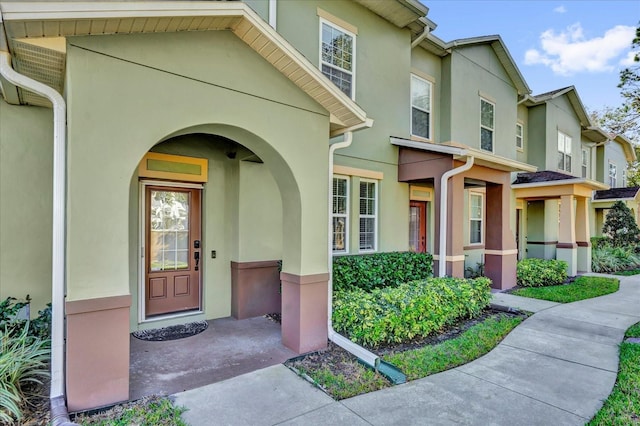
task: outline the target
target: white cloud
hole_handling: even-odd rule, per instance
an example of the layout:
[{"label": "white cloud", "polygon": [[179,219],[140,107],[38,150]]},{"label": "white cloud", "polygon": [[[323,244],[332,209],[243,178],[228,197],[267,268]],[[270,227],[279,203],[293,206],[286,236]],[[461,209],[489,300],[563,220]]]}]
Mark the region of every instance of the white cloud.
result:
[{"label": "white cloud", "polygon": [[566,76],[582,72],[610,72],[614,70],[616,59],[627,52],[631,45],[632,40],[635,34],[635,27],[619,25],[606,31],[603,36],[586,39],[581,23],[576,23],[557,33],[551,29],[544,31],[540,36],[540,49],[530,49],[525,54],[525,65],[542,64],[551,68],[555,74]]},{"label": "white cloud", "polygon": [[639,54],[640,54],[640,52],[629,51],[626,56],[622,59],[620,60],[619,65],[623,67],[629,67],[633,65],[637,64],[634,60],[635,56]]},{"label": "white cloud", "polygon": [[561,5],[557,7],[552,10],[556,13],[560,13],[560,14],[568,12],[564,5]]}]

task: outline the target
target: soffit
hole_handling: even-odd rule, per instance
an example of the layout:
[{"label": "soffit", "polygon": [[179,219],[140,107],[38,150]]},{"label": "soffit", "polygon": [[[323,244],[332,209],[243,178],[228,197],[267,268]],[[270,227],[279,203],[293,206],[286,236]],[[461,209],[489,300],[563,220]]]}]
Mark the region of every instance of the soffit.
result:
[{"label": "soffit", "polygon": [[[227,30],[231,31],[329,112],[331,124],[331,133],[336,134],[371,123],[362,109],[331,82],[301,54],[245,4],[238,2],[212,2],[198,1],[190,2],[169,1],[165,2],[75,2],[71,3],[57,2],[44,3],[12,2],[0,2],[5,30],[16,69],[23,74],[49,85],[61,93],[63,92],[65,54],[53,48],[26,42],[30,39],[66,37],[71,36],[117,34],[164,33],[183,31],[204,31]],[[23,91],[21,102],[39,105],[42,101]]]},{"label": "soffit", "polygon": [[[353,0],[357,3],[365,7],[400,28],[409,26],[419,19],[427,14],[429,9],[425,6],[416,0]],[[423,27],[425,24],[416,24]]]}]

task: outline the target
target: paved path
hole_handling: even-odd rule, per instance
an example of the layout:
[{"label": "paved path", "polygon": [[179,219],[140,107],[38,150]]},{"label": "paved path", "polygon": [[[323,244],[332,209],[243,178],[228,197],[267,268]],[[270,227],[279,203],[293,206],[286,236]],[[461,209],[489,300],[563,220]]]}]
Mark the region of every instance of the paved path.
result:
[{"label": "paved path", "polygon": [[416,381],[337,402],[298,377],[281,364],[228,380],[174,395],[178,404],[186,406],[189,410],[183,417],[190,425],[393,425],[429,424],[510,425],[582,425],[595,414],[609,394],[615,382],[618,363],[618,347],[627,328],[640,320],[640,277],[621,277],[620,291],[611,295],[565,305],[543,302],[502,294],[494,295],[494,302],[504,306],[519,307],[536,313],[521,324],[490,353],[466,365]]}]

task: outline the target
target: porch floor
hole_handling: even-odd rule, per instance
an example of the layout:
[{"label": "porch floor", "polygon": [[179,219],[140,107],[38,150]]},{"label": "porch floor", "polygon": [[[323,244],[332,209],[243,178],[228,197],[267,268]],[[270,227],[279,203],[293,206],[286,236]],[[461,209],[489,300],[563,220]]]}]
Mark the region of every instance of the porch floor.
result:
[{"label": "porch floor", "polygon": [[210,326],[203,332],[195,336],[177,340],[161,342],[145,341],[130,337],[130,399],[134,400],[150,394],[168,395],[224,380],[259,369],[282,363],[297,354],[281,344],[281,326],[263,316],[241,320],[225,318],[208,321]]}]

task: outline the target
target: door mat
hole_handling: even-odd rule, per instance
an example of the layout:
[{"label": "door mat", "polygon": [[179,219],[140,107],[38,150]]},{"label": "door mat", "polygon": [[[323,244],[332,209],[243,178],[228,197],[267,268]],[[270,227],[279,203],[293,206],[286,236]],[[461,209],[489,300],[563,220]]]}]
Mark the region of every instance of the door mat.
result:
[{"label": "door mat", "polygon": [[166,341],[180,339],[196,335],[207,329],[208,325],[207,321],[199,321],[191,323],[166,327],[162,328],[146,330],[136,331],[132,333],[135,338],[146,341]]}]

